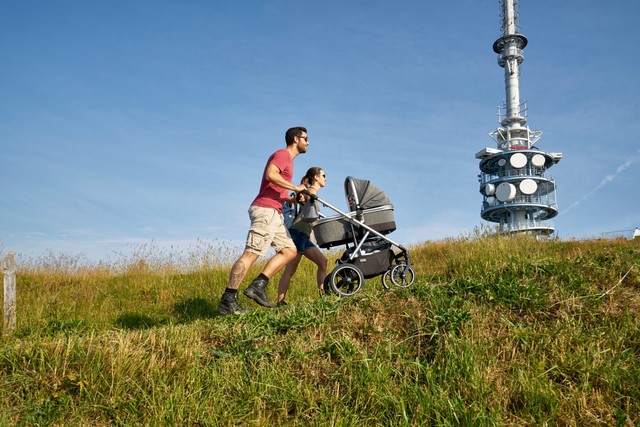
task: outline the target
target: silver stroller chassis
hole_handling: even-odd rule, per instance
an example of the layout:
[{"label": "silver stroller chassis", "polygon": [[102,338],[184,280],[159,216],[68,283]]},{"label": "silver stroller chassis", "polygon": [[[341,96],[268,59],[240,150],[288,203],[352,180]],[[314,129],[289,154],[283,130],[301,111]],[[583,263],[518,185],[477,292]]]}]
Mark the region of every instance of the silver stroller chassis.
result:
[{"label": "silver stroller chassis", "polygon": [[[405,247],[389,238],[365,223],[365,211],[346,213],[315,195],[309,195],[314,199],[339,214],[339,218],[347,222],[351,228],[352,239],[339,242],[345,244],[347,249],[336,262],[336,266],[326,277],[324,283],[325,293],[332,292],[343,297],[354,295],[362,290],[365,279],[382,275],[382,284],[385,289],[406,288],[412,285],[415,280],[415,273],[411,265],[409,254]],[[328,243],[328,247],[337,246]],[[394,246],[399,252],[393,251]]]}]

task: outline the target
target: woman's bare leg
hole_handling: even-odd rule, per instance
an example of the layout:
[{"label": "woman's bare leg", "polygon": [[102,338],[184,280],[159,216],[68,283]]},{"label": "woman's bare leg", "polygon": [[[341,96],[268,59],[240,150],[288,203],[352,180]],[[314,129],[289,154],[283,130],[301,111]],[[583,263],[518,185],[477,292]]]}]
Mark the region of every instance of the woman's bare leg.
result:
[{"label": "woman's bare leg", "polygon": [[299,263],[302,258],[302,254],[298,253],[286,266],[284,272],[279,281],[278,286],[278,302],[284,300],[287,291],[290,284],[290,280],[295,273],[299,264]]},{"label": "woman's bare leg", "polygon": [[316,273],[317,287],[322,291],[323,287],[324,280],[327,274],[328,260],[316,246],[309,248],[304,252],[305,256],[317,265],[317,275]]}]

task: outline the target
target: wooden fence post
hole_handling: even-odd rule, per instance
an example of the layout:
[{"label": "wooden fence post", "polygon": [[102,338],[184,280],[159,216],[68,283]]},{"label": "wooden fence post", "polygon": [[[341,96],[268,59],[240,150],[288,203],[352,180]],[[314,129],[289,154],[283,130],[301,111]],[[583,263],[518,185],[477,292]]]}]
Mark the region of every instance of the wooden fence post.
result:
[{"label": "wooden fence post", "polygon": [[16,327],[16,287],[15,264],[15,258],[13,253],[9,252],[4,257],[2,265],[4,273],[4,333],[8,335],[13,333]]}]

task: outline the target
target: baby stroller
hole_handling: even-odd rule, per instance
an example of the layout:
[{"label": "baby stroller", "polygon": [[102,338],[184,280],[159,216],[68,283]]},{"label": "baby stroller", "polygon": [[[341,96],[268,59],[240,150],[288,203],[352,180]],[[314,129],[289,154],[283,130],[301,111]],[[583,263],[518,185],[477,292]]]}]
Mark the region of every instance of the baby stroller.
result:
[{"label": "baby stroller", "polygon": [[323,205],[335,211],[338,215],[319,219],[312,228],[318,246],[325,249],[345,244],[346,249],[324,281],[325,292],[333,292],[340,296],[351,296],[360,291],[365,280],[382,274],[382,284],[385,289],[395,287],[406,288],[413,284],[415,277],[407,250],[401,245],[385,236],[396,229],[393,213],[393,206],[386,195],[369,181],[348,176],[345,180],[344,189],[349,212],[345,213],[323,200],[314,196]]}]

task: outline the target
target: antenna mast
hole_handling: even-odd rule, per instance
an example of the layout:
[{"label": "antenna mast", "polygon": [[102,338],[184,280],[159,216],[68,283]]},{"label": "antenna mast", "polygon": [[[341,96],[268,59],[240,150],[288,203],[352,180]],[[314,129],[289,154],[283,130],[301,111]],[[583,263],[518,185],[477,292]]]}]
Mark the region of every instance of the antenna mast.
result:
[{"label": "antenna mast", "polygon": [[520,67],[524,60],[524,49],[528,43],[527,38],[518,31],[518,0],[500,0],[502,26],[501,37],[494,42],[493,49],[498,56],[498,65],[504,69],[505,91],[505,105],[498,108],[499,127],[489,134],[497,144],[497,149],[485,148],[476,154],[481,172],[478,176],[480,184],[480,193],[484,196],[480,216],[485,220],[498,223],[501,233],[525,232],[540,236],[549,235],[554,232],[554,227],[548,220],[556,216],[558,212],[555,194],[555,181],[551,178],[546,178],[544,172],[562,159],[562,153],[546,153],[533,146],[541,136],[543,131],[529,129],[527,125],[527,113],[526,102],[521,102],[519,81],[520,77]]}]

